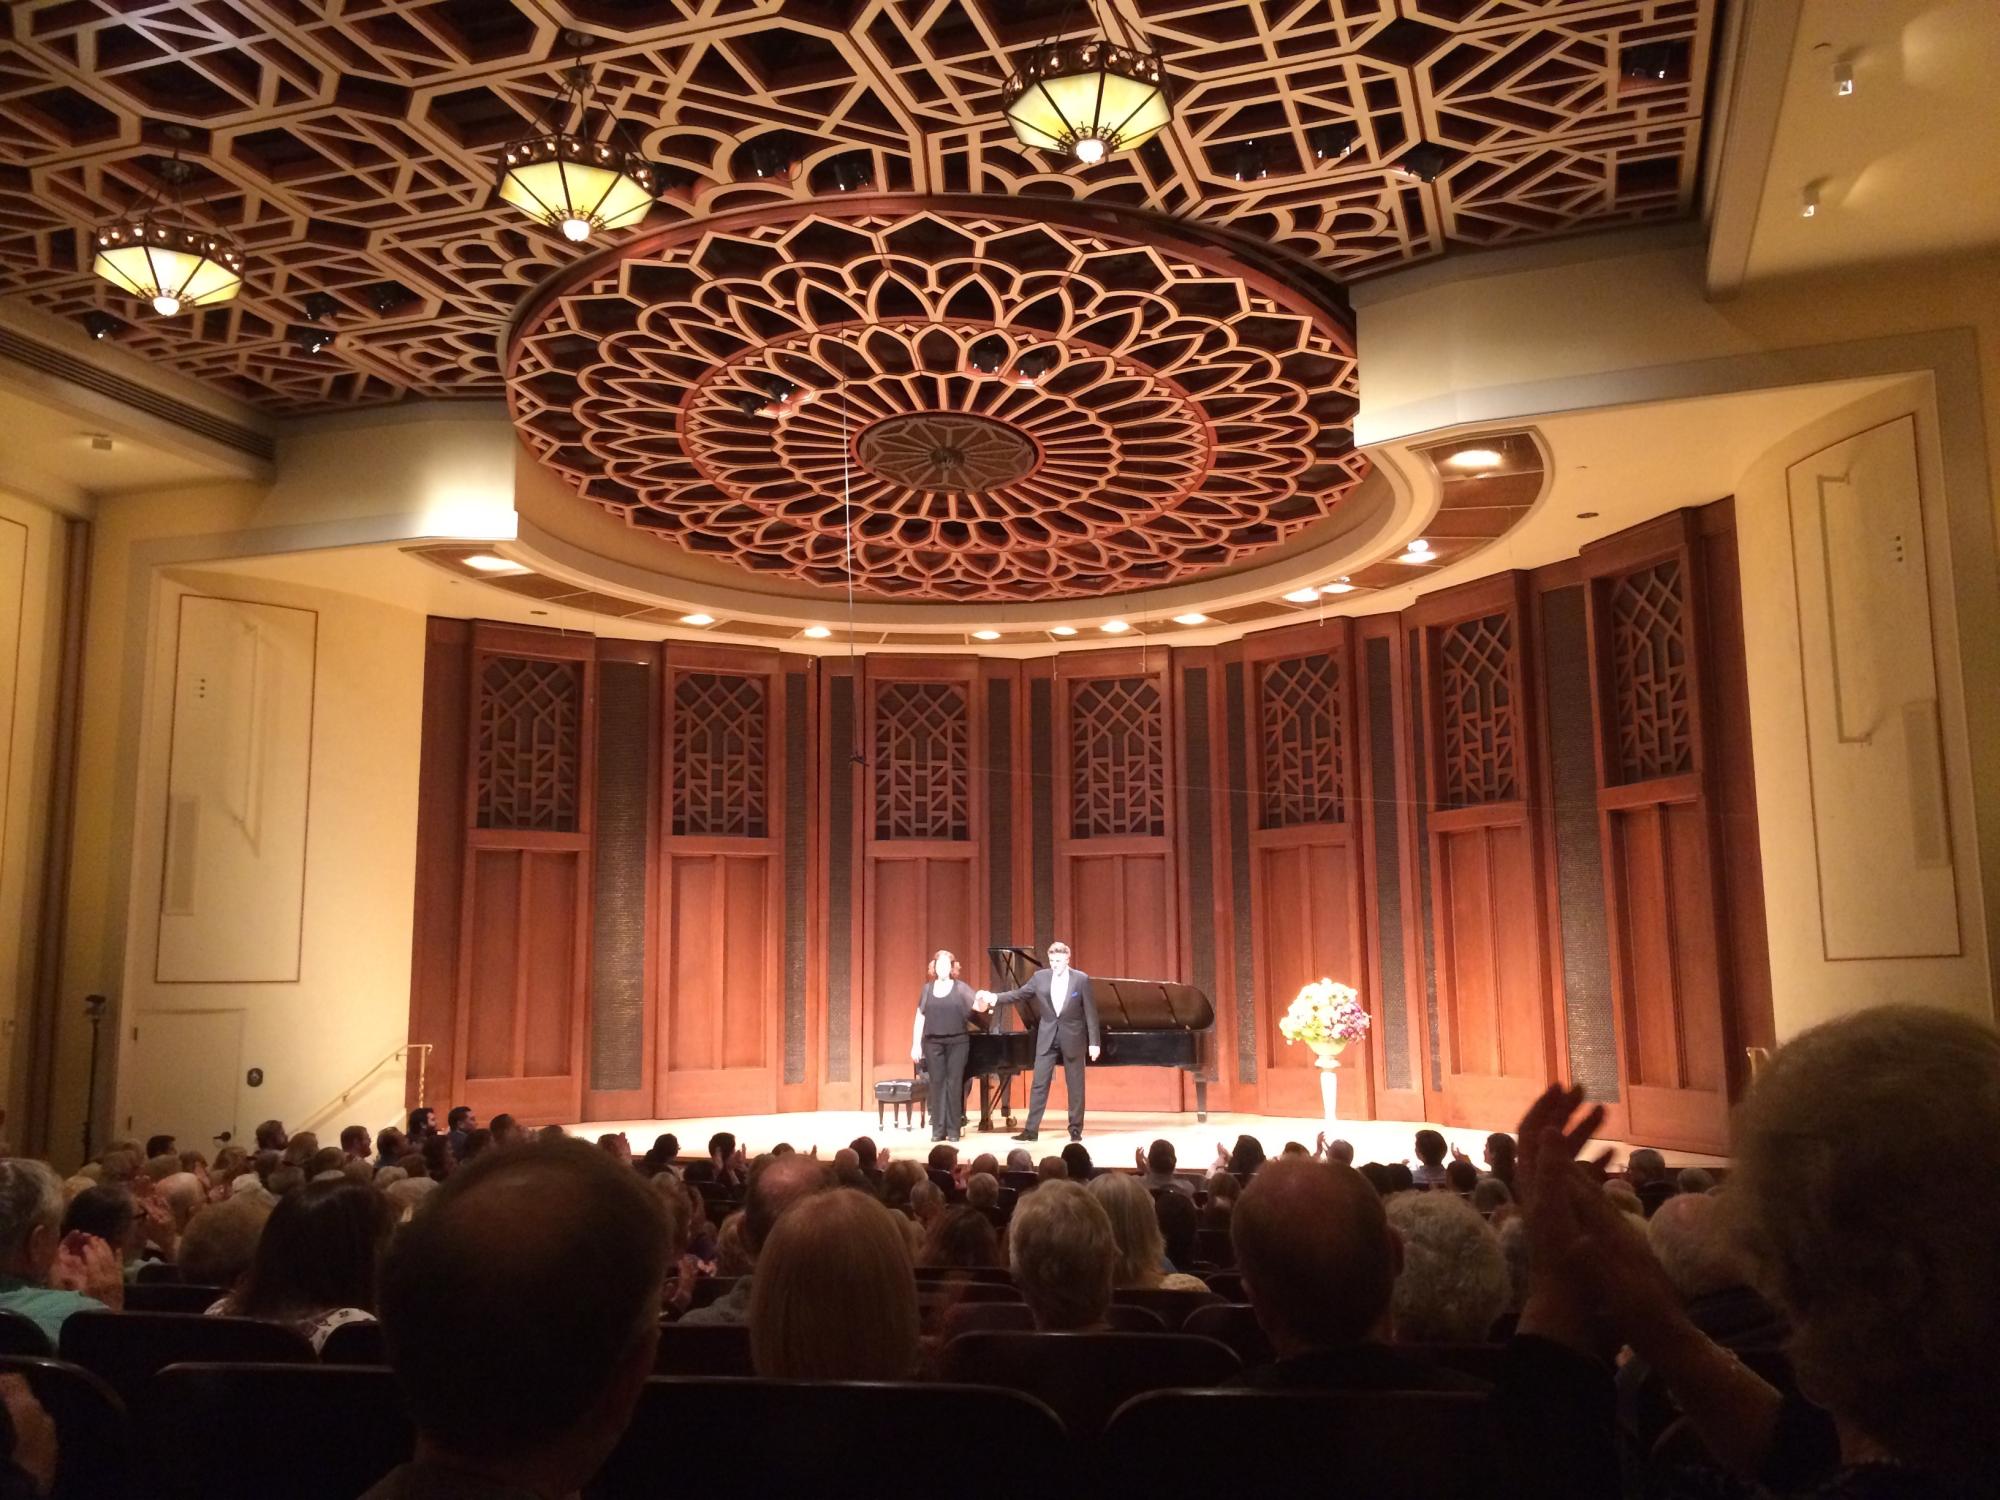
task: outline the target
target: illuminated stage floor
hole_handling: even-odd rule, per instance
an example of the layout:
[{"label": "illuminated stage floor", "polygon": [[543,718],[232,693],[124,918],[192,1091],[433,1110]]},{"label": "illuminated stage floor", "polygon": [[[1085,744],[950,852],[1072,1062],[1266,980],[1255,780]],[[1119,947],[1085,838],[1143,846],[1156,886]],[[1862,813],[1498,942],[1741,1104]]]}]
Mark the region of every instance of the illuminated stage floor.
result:
[{"label": "illuminated stage floor", "polygon": [[[890,1122],[878,1127],[872,1109],[666,1120],[583,1122],[568,1127],[584,1137],[623,1130],[636,1153],[642,1153],[661,1132],[676,1134],[683,1154],[699,1154],[713,1133],[732,1130],[752,1156],[780,1142],[826,1157],[864,1134],[901,1155],[924,1156],[930,1145],[928,1127],[897,1128]],[[1208,1166],[1220,1144],[1229,1145],[1243,1132],[1255,1136],[1273,1156],[1294,1139],[1310,1147],[1324,1124],[1316,1119],[1218,1113],[1201,1125],[1192,1114],[1105,1113],[1089,1115],[1083,1140],[1098,1165],[1130,1165],[1134,1152],[1163,1137],[1173,1142],[1183,1167]],[[1356,1162],[1414,1160],[1412,1135],[1424,1122],[1344,1120],[1338,1133],[1354,1145]],[[959,1146],[970,1157],[989,1151],[1001,1157],[1016,1144],[1003,1129],[980,1133],[975,1120]],[[1051,1108],[1038,1142],[1028,1148],[1038,1155],[1058,1153],[1067,1140],[1061,1113]],[[1486,1131],[1436,1127],[1478,1163]],[[1670,1165],[1718,1165],[1726,1159],[1671,1151],[1663,1153]],[[1624,1143],[1607,1141],[1623,1160]]]}]

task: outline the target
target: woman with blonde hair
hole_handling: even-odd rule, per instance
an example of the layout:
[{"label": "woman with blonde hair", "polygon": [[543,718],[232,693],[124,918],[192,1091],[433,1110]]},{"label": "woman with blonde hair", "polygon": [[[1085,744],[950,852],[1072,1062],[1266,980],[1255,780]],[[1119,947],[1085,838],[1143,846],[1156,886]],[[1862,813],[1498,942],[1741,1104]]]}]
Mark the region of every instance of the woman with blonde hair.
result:
[{"label": "woman with blonde hair", "polygon": [[924,1062],[929,1078],[928,1095],[932,1140],[958,1142],[963,1127],[964,1073],[969,1047],[969,1020],[975,1009],[974,991],[955,975],[958,961],[950,951],[939,949],[933,956],[917,1002],[910,1054],[912,1062]]},{"label": "woman with blonde hair", "polygon": [[1196,1277],[1168,1270],[1164,1241],[1150,1192],[1130,1173],[1108,1171],[1092,1179],[1087,1186],[1110,1220],[1118,1252],[1114,1270],[1115,1290],[1150,1289],[1207,1291],[1206,1284]]},{"label": "woman with blonde hair", "polygon": [[850,1188],[811,1195],[787,1210],[777,1221],[759,1256],[752,1284],[749,1326],[754,1369],[761,1377],[822,1380],[902,1380],[915,1374],[919,1351],[919,1313],[916,1286],[906,1239],[893,1214],[871,1197]]}]

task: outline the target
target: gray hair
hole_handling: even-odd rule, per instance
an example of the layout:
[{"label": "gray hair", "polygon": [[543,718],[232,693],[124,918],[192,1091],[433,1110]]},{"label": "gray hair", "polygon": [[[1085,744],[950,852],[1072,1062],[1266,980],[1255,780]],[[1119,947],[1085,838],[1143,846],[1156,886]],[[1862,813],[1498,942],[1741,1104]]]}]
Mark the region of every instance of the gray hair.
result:
[{"label": "gray hair", "polygon": [[1037,1191],[1024,1197],[1011,1218],[1009,1240],[1012,1275],[1032,1311],[1037,1328],[1060,1331],[1087,1327],[1103,1319],[1109,1304],[1118,1249],[1109,1218],[1102,1207],[1082,1185],[1059,1178],[1044,1182]]},{"label": "gray hair", "polygon": [[1494,1211],[1513,1201],[1513,1194],[1505,1182],[1496,1177],[1483,1177],[1475,1184],[1470,1200],[1471,1206],[1485,1217],[1490,1218]]},{"label": "gray hair", "polygon": [[1151,1193],[1130,1173],[1105,1172],[1092,1179],[1087,1189],[1106,1212],[1119,1253],[1114,1275],[1115,1288],[1147,1287],[1156,1281],[1166,1252]]},{"label": "gray hair", "polygon": [[999,1180],[991,1173],[975,1173],[968,1179],[966,1193],[968,1205],[975,1208],[992,1207],[997,1206],[999,1194]]},{"label": "gray hair", "polygon": [[1722,1221],[1722,1207],[1720,1199],[1699,1193],[1678,1195],[1663,1202],[1646,1225],[1647,1237],[1666,1274],[1684,1300],[1690,1300],[1742,1284],[1744,1276],[1740,1259]]},{"label": "gray hair", "polygon": [[10,1263],[23,1254],[35,1227],[59,1227],[64,1209],[62,1182],[48,1164],[25,1158],[0,1159],[0,1256]]},{"label": "gray hair", "polygon": [[1403,1239],[1404,1266],[1393,1287],[1392,1306],[1397,1339],[1406,1342],[1441,1343],[1483,1343],[1509,1301],[1509,1277],[1497,1235],[1482,1217],[1453,1192],[1394,1194],[1384,1205],[1389,1223]]},{"label": "gray hair", "polygon": [[1705,1168],[1697,1166],[1689,1166],[1681,1169],[1676,1178],[1677,1191],[1682,1194],[1697,1194],[1709,1192],[1716,1186],[1716,1180],[1712,1172]]}]

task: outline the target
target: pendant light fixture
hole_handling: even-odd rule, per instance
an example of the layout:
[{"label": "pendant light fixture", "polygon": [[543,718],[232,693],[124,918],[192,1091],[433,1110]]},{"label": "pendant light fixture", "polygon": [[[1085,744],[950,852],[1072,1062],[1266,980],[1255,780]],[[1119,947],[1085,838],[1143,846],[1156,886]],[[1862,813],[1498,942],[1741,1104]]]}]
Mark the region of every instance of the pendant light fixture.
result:
[{"label": "pendant light fixture", "polygon": [[173,144],[173,155],[159,163],[159,183],[130,211],[94,231],[93,273],[123,292],[150,303],[156,313],[169,318],[191,308],[225,302],[235,297],[242,284],[242,254],[227,236],[191,222],[182,197],[195,172],[179,153],[191,136],[185,127],[169,126],[164,133]]},{"label": "pendant light fixture", "polygon": [[567,32],[564,39],[576,50],[577,62],[566,71],[540,131],[505,148],[498,185],[499,197],[541,223],[558,229],[570,242],[585,242],[594,232],[624,228],[642,221],[657,193],[652,167],[627,143],[623,126],[613,121],[605,139],[594,138],[589,117],[595,97],[595,77],[580,57],[589,39],[578,32]]},{"label": "pendant light fixture", "polygon": [[1027,146],[1067,154],[1083,165],[1093,165],[1118,152],[1136,149],[1168,123],[1172,111],[1165,66],[1158,54],[1114,44],[1104,32],[1092,0],[1085,5],[1097,35],[1066,40],[1061,36],[1072,7],[1066,8],[1048,40],[1034,50],[1003,85],[1002,106],[1017,138]]}]

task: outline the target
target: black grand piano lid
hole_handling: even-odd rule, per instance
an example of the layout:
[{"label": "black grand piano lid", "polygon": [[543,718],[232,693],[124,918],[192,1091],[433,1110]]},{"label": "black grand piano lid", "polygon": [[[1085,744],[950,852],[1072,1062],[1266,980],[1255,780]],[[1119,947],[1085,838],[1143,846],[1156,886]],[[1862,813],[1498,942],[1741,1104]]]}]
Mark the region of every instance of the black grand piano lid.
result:
[{"label": "black grand piano lid", "polygon": [[[1101,1025],[1111,1030],[1207,1030],[1215,1019],[1211,998],[1192,985],[1160,980],[1090,976]],[[1012,987],[1025,983],[1035,969],[1046,966],[1032,948],[996,947],[987,950],[995,968],[1009,975]]]}]

